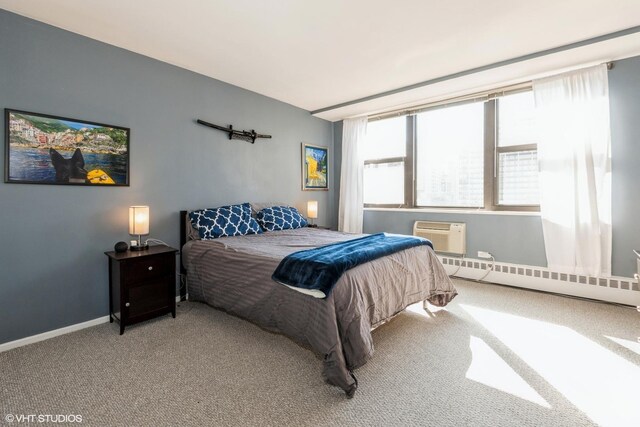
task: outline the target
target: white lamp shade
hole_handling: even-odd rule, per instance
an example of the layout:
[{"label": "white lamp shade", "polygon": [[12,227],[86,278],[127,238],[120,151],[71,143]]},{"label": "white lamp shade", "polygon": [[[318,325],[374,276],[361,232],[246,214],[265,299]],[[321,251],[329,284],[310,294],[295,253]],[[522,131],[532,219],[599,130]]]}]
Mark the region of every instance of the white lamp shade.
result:
[{"label": "white lamp shade", "polygon": [[131,206],[129,209],[129,234],[134,235],[144,235],[149,234],[149,206]]},{"label": "white lamp shade", "polygon": [[307,214],[308,218],[315,219],[318,217],[318,202],[316,201],[308,201],[307,206]]}]

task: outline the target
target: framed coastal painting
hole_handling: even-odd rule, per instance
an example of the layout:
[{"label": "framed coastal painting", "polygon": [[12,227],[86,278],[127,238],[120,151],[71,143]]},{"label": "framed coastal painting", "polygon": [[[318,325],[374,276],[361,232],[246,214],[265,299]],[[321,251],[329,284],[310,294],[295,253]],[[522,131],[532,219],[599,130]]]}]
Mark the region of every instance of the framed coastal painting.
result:
[{"label": "framed coastal painting", "polygon": [[5,182],[10,183],[104,186],[129,186],[129,157],[130,129],[121,127],[36,113],[5,109]]},{"label": "framed coastal painting", "polygon": [[329,157],[328,148],[302,143],[302,190],[329,190]]}]

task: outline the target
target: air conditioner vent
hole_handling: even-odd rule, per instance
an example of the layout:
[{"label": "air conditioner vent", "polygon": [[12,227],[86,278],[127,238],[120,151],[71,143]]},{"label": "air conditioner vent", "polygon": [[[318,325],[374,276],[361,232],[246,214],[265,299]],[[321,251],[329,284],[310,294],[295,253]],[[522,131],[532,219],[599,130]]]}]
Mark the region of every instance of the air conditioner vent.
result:
[{"label": "air conditioner vent", "polygon": [[415,221],[413,230],[413,234],[417,236],[427,238],[433,243],[435,252],[446,253],[462,255],[466,255],[466,224],[462,223],[436,222],[432,221]]}]

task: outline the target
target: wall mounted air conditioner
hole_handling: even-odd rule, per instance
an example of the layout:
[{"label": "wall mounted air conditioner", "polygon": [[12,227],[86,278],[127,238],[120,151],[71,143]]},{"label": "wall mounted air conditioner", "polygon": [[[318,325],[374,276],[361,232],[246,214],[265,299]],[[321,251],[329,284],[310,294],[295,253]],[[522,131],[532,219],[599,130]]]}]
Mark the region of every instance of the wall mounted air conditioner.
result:
[{"label": "wall mounted air conditioner", "polygon": [[457,223],[426,221],[415,221],[413,229],[413,235],[429,239],[434,244],[434,251],[439,252],[462,255],[466,254],[466,223]]}]

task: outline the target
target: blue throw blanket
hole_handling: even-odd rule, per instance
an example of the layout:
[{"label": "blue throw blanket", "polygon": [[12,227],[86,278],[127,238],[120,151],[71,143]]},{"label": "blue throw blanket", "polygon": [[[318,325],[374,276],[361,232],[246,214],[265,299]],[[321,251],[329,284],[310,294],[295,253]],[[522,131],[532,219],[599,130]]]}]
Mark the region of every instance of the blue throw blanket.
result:
[{"label": "blue throw blanket", "polygon": [[427,245],[433,248],[432,244],[429,240],[419,237],[379,233],[351,240],[293,253],[284,258],[276,269],[272,276],[272,280],[291,286],[306,289],[321,291],[327,297],[343,273],[348,270],[359,265],[393,253],[417,246]]}]

